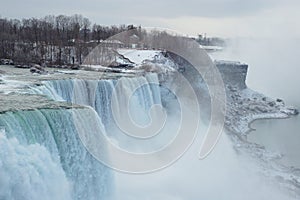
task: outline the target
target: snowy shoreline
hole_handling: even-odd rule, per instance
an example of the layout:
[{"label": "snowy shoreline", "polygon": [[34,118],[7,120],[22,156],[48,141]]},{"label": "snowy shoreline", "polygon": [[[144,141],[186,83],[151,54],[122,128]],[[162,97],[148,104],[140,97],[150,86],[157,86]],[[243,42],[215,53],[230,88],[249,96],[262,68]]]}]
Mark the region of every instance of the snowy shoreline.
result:
[{"label": "snowy shoreline", "polygon": [[262,120],[266,120],[271,119],[269,120],[276,119],[287,119],[292,117],[296,115],[297,114],[291,114],[289,115],[282,113],[280,111],[277,113],[272,113],[257,115],[251,118],[249,118],[249,121],[247,123],[247,128],[243,127],[245,126],[240,126],[239,129],[243,129],[246,131],[240,132],[239,133],[239,134],[246,135],[250,134],[252,131],[256,131],[256,129],[254,128],[252,128],[252,124],[257,121]]},{"label": "snowy shoreline", "polygon": [[291,117],[298,114],[298,110],[294,107],[286,106],[283,100],[279,99],[275,100],[267,97],[264,95],[247,88],[240,90],[231,86],[226,90],[227,98],[227,109],[225,123],[226,128],[231,132],[240,134],[243,136],[245,136],[254,130],[251,126],[252,123],[257,120],[272,119],[282,119]]},{"label": "snowy shoreline", "polygon": [[273,113],[275,114],[271,114],[263,116],[253,118],[248,124],[248,126],[249,130],[245,133],[248,134],[249,134],[253,131],[255,131],[258,129],[252,128],[252,124],[256,122],[257,121],[263,120],[282,119],[286,119],[291,118],[295,115],[290,115],[280,116],[276,114],[278,113]]}]

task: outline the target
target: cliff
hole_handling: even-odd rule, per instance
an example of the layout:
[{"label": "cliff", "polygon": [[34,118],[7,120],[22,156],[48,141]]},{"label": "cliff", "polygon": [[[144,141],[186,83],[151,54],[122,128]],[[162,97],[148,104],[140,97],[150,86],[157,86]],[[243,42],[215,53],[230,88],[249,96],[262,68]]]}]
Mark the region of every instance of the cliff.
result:
[{"label": "cliff", "polygon": [[215,64],[219,71],[223,79],[224,83],[229,84],[239,89],[243,89],[247,88],[246,84],[246,80],[248,68],[248,66],[249,65],[238,62],[226,61],[215,61]]}]

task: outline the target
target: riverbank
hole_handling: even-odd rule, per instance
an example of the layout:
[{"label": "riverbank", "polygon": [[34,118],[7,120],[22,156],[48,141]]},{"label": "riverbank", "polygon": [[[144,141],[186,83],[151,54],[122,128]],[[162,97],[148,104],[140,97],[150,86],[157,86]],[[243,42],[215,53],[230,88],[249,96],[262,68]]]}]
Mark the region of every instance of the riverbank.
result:
[{"label": "riverbank", "polygon": [[240,90],[234,87],[229,85],[226,89],[227,99],[227,109],[225,123],[225,127],[228,131],[245,136],[252,131],[251,125],[254,121],[264,119],[279,119],[286,118],[299,114],[297,108],[286,106],[283,100],[279,99],[274,100],[274,99],[269,98],[262,94],[254,91],[248,88]]}]

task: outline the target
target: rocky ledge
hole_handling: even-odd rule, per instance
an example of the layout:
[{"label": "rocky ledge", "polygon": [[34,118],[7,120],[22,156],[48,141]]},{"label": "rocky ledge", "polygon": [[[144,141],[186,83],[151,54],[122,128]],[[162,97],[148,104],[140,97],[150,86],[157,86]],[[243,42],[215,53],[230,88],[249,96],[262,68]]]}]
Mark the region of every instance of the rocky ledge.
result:
[{"label": "rocky ledge", "polygon": [[250,124],[255,120],[261,119],[276,118],[286,118],[299,113],[297,109],[293,107],[285,105],[284,101],[281,99],[273,99],[266,96],[258,92],[252,90],[248,88],[246,84],[246,80],[248,65],[237,62],[217,61],[216,64],[219,70],[224,81],[227,98],[227,109],[226,113],[225,126],[230,132],[237,133],[242,135],[246,135],[248,133],[252,130]]},{"label": "rocky ledge", "polygon": [[14,112],[22,110],[26,110],[47,109],[65,109],[80,108],[84,108],[81,106],[77,105],[66,102],[61,102],[50,100],[44,96],[39,95],[27,94],[9,93],[11,94],[0,94],[0,115],[1,113],[10,112]]}]

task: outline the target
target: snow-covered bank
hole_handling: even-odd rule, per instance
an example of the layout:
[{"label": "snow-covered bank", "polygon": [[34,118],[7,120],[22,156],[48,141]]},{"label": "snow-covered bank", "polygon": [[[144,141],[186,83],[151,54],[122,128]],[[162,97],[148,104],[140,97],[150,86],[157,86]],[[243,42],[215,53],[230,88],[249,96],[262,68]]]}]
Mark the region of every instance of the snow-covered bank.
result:
[{"label": "snow-covered bank", "polygon": [[246,82],[248,70],[248,65],[243,63],[230,61],[214,61],[223,79],[226,93],[227,97],[227,109],[225,122],[225,126],[228,131],[242,135],[246,135],[251,129],[250,125],[254,120],[274,118],[286,118],[298,114],[298,110],[293,107],[285,105],[284,101],[281,99],[273,99],[266,96],[258,92],[252,90],[247,86]]},{"label": "snow-covered bank", "polygon": [[145,49],[141,50],[137,49],[118,49],[109,54],[109,58],[103,64],[96,62],[90,62],[90,60],[97,60],[92,54],[88,57],[81,67],[82,69],[87,70],[105,72],[112,72],[124,74],[132,74],[139,75],[148,72],[165,73],[170,71],[174,71],[175,64],[169,59],[164,56],[165,51],[159,50],[155,50]]},{"label": "snow-covered bank", "polygon": [[264,95],[247,88],[239,90],[233,87],[228,87],[227,94],[228,95],[227,102],[227,112],[225,124],[227,129],[231,132],[237,133],[243,135],[245,135],[253,129],[249,126],[254,120],[274,118],[286,118],[298,114],[298,109],[288,106],[284,104],[283,100],[279,99],[275,100],[269,98]]},{"label": "snow-covered bank", "polygon": [[158,50],[145,50],[127,49],[118,49],[118,53],[129,59],[129,60],[137,65],[140,65],[147,60],[153,60],[162,52]]}]

